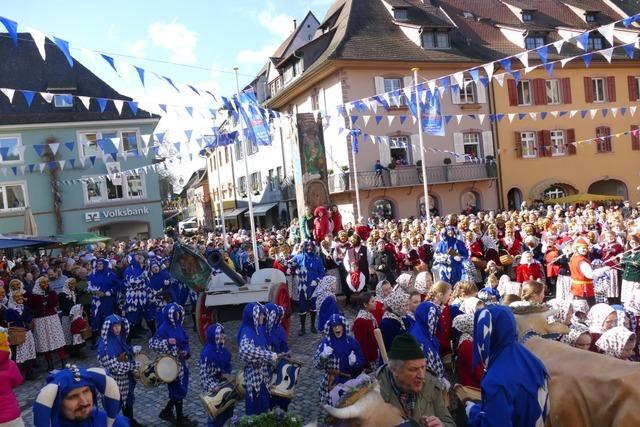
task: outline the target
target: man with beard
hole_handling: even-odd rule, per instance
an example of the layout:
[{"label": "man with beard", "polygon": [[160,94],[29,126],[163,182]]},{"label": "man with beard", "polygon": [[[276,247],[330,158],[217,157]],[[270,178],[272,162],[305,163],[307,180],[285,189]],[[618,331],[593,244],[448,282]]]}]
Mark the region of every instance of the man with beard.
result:
[{"label": "man with beard", "polygon": [[569,267],[571,274],[571,289],[574,299],[586,299],[589,305],[592,306],[595,304],[595,293],[593,281],[594,278],[606,273],[611,267],[604,267],[596,269],[592,268],[591,262],[588,257],[589,248],[589,244],[585,238],[579,237],[574,243],[574,253],[569,262]]}]

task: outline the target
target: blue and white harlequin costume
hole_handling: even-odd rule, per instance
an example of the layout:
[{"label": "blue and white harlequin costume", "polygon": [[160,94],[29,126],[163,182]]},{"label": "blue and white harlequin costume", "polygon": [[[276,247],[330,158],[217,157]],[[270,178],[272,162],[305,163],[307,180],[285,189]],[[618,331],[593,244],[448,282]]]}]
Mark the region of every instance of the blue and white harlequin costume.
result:
[{"label": "blue and white harlequin costume", "polygon": [[[245,390],[245,406],[247,415],[253,415],[270,411],[270,394],[268,389],[271,379],[273,365],[277,358],[277,353],[269,350],[269,345],[264,318],[266,314],[264,307],[257,303],[250,303],[245,306],[243,313],[243,320],[238,333],[237,340],[239,348],[239,358],[245,363],[244,370]],[[263,316],[263,321],[259,320]]]},{"label": "blue and white harlequin costume", "polygon": [[[150,263],[148,276],[149,278],[149,292],[147,300],[147,304],[145,317],[148,319],[152,317],[159,326],[162,310],[167,303],[167,297],[171,295],[170,288],[171,280],[171,276],[168,270],[164,268],[154,260]],[[157,268],[156,272],[153,271]]]},{"label": "blue and white harlequin costume", "polygon": [[481,382],[482,398],[481,404],[467,404],[467,413],[469,417],[469,426],[492,426],[543,427],[549,412],[548,382],[549,376],[542,362],[517,341],[517,328],[513,313],[508,307],[497,305],[491,305],[475,312],[474,341],[474,365],[480,362],[484,365],[486,372]]},{"label": "blue and white harlequin costume", "polygon": [[128,255],[129,264],[124,273],[124,279],[123,286],[125,295],[124,308],[124,312],[125,316],[129,322],[134,328],[140,324],[147,304],[147,296],[149,292],[148,279],[147,274],[137,260],[135,254]]},{"label": "blue and white harlequin costume", "polygon": [[301,328],[300,335],[304,335],[305,331],[306,314],[309,311],[311,315],[311,332],[316,333],[316,299],[314,295],[318,282],[325,274],[324,262],[321,257],[317,255],[313,241],[306,241],[303,245],[302,252],[298,254],[292,259],[292,263],[296,266],[296,275],[298,279],[299,305]]},{"label": "blue and white harlequin costume", "polygon": [[426,301],[419,304],[415,313],[415,322],[409,331],[421,348],[425,356],[427,363],[427,368],[433,372],[440,380],[447,389],[448,387],[448,380],[446,380],[444,368],[440,357],[439,342],[436,336],[440,315],[440,308],[431,302]]},{"label": "blue and white harlequin costume", "polygon": [[[207,344],[202,349],[198,363],[201,385],[204,391],[209,394],[213,394],[224,379],[223,374],[230,374],[232,370],[231,355],[228,349],[224,346],[225,342],[225,335],[224,328],[220,323],[216,323],[209,326],[206,331]],[[213,419],[209,417],[207,427],[222,427],[226,421],[232,417],[234,409],[233,405]]]},{"label": "blue and white harlequin costume", "polygon": [[[103,258],[96,259],[94,269],[88,278],[88,285],[87,290],[92,293],[91,310],[91,327],[95,334],[100,330],[105,318],[114,313],[115,305],[120,285],[119,280],[114,272],[111,270],[109,261]],[[102,292],[105,296],[97,296],[94,292]]]},{"label": "blue and white harlequin costume", "polygon": [[[284,308],[272,302],[265,304],[266,316],[266,328],[268,345],[270,350],[278,354],[284,354],[289,353],[289,347],[287,341],[287,336],[283,327],[280,323],[285,313]],[[282,396],[271,395],[271,408],[278,407],[287,412],[291,400]]]},{"label": "blue and white harlequin costume", "polygon": [[443,231],[442,240],[436,245],[434,253],[434,265],[439,272],[439,276],[437,279],[445,281],[449,283],[454,284],[461,280],[464,270],[463,261],[469,257],[468,250],[463,241],[457,238],[457,231],[455,227],[451,226],[447,226]]},{"label": "blue and white harlequin costume", "polygon": [[[118,415],[120,408],[120,394],[116,382],[101,368],[91,368],[87,369],[79,368],[74,365],[48,376],[46,380],[47,384],[40,390],[33,405],[33,426],[38,427],[64,427],[69,426],[92,427],[124,427],[130,425],[126,419]],[[64,418],[61,412],[61,401],[73,390],[82,387],[89,387],[93,395],[94,406],[91,415],[87,420],[80,422],[73,422]],[[104,410],[99,410],[96,405],[97,399],[99,395],[103,396],[103,404]]]}]

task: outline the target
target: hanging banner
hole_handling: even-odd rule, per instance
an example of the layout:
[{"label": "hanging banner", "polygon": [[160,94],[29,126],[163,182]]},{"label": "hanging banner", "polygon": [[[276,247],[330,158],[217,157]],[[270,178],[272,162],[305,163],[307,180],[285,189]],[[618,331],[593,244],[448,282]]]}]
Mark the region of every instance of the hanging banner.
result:
[{"label": "hanging banner", "polygon": [[312,113],[302,113],[296,115],[299,141],[302,175],[302,182],[305,183],[311,180],[316,179],[326,180],[327,172],[325,150],[322,127],[321,123],[317,122]]},{"label": "hanging banner", "polygon": [[264,146],[271,145],[271,140],[269,130],[269,125],[265,117],[261,114],[257,100],[253,92],[243,92],[240,96],[240,114],[242,115],[244,127],[246,125],[245,134],[246,138],[250,140],[253,145],[257,146],[261,145]]},{"label": "hanging banner", "polygon": [[[420,104],[421,108],[421,125],[423,132],[430,135],[445,136],[444,119],[441,110],[440,98],[438,89],[433,93],[427,91],[426,102]],[[417,116],[416,109],[415,93],[414,91],[409,107],[414,117]]]}]

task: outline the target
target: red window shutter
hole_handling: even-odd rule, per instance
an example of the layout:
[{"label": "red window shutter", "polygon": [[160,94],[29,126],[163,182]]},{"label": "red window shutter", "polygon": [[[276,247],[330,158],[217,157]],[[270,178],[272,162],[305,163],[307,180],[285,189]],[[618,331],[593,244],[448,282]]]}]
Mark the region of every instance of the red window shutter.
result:
[{"label": "red window shutter", "polygon": [[631,125],[631,132],[632,130],[631,136],[632,146],[632,150],[636,151],[640,151],[640,136],[638,133],[639,126],[635,125]]},{"label": "red window shutter", "polygon": [[516,157],[518,158],[522,158],[522,148],[521,133],[519,132],[515,132],[515,147]]},{"label": "red window shutter", "polygon": [[616,98],[615,77],[611,76],[606,77],[607,89],[607,94],[606,94],[608,103],[609,102],[616,102]]},{"label": "red window shutter", "polygon": [[592,79],[589,77],[585,77],[583,78],[584,82],[585,100],[586,103],[591,103],[594,101],[593,100]]},{"label": "red window shutter", "polygon": [[553,156],[552,155],[552,150],[550,132],[549,130],[545,130],[544,132],[543,130],[543,135],[544,139],[543,140],[544,152],[544,156],[549,157]]},{"label": "red window shutter", "polygon": [[516,83],[514,79],[508,79],[507,82],[508,93],[509,103],[510,106],[517,106],[518,104],[517,87]]},{"label": "red window shutter", "polygon": [[534,105],[544,105],[547,103],[546,96],[546,84],[544,79],[535,79],[532,81],[533,87],[533,101]]},{"label": "red window shutter", "polygon": [[546,156],[545,143],[544,144],[545,137],[544,135],[545,131],[537,131],[536,134],[536,151],[537,157],[544,157]]},{"label": "red window shutter", "polygon": [[562,103],[567,104],[571,104],[572,102],[571,87],[570,82],[570,78],[562,78],[561,81]]},{"label": "red window shutter", "polygon": [[636,76],[628,76],[628,88],[629,100],[634,102],[638,100],[638,92]]},{"label": "red window shutter", "polygon": [[569,155],[574,155],[578,152],[577,151],[575,143],[575,130],[573,129],[567,129],[566,132],[567,137],[566,141],[567,145],[567,151]]}]

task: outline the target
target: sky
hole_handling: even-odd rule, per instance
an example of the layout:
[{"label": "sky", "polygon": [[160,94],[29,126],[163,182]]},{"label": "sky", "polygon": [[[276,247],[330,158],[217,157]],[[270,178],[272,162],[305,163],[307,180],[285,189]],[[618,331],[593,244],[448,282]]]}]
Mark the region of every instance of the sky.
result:
[{"label": "sky", "polygon": [[[227,96],[235,92],[234,67],[239,67],[240,85],[249,83],[276,48],[293,30],[293,19],[302,20],[310,10],[321,21],[333,0],[234,0],[230,1],[212,0],[116,0],[100,1],[60,0],[53,3],[49,0],[30,0],[22,2],[3,2],[1,16],[18,22],[18,31],[27,31],[27,26],[68,41],[74,57],[122,93],[135,99],[142,98],[168,104],[189,102],[176,99],[176,92],[158,82],[142,87],[131,65],[135,65],[168,77],[174,81],[188,83]],[[82,48],[108,54],[116,59],[117,74],[99,57],[90,55]],[[162,126],[168,129],[186,127],[184,117],[178,116],[163,121]]]}]

